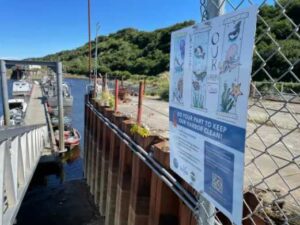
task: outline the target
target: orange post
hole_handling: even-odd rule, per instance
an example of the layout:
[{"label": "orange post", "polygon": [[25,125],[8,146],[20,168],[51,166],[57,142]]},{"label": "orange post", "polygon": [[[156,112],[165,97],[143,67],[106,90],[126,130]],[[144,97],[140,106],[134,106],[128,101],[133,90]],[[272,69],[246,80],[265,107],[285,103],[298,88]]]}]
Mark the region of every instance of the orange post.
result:
[{"label": "orange post", "polygon": [[119,96],[118,98],[119,94],[119,90],[118,81],[116,78],[115,83],[115,111],[114,109],[115,113],[118,111],[118,100]]},{"label": "orange post", "polygon": [[143,93],[145,96],[146,88],[146,78],[144,78],[144,86]]},{"label": "orange post", "polygon": [[139,92],[138,107],[137,120],[137,124],[140,125],[141,125],[142,115],[142,105],[143,99],[144,87],[144,83],[141,81],[139,85]]}]

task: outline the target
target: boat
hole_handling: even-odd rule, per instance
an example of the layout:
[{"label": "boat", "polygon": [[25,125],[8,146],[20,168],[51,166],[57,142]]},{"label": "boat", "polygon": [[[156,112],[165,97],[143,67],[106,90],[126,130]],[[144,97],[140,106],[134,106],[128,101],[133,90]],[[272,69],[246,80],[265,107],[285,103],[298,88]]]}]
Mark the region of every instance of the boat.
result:
[{"label": "boat", "polygon": [[13,82],[13,88],[12,92],[13,96],[30,96],[32,91],[32,84],[29,82],[25,80],[21,80]]},{"label": "boat", "polygon": [[[69,85],[65,83],[62,84],[63,102],[63,106],[66,107],[72,107],[73,103],[73,96],[71,95],[71,91]],[[58,106],[58,100],[57,95],[56,86],[51,86],[48,91],[48,95],[47,98],[49,106],[53,108]]]},{"label": "boat", "polygon": [[[24,99],[10,99],[8,100],[10,119],[10,125],[14,126],[17,125],[21,125],[24,123],[24,119],[27,108],[27,104]],[[4,124],[4,116],[1,116],[0,121],[0,125],[3,126]]]},{"label": "boat", "polygon": [[[66,128],[68,129],[64,131],[64,141],[65,147],[71,150],[76,146],[78,146],[80,144],[80,140],[81,138],[80,134],[78,130],[74,128]],[[59,130],[56,130],[55,133],[55,138],[58,145],[59,143]]]},{"label": "boat", "polygon": [[12,70],[12,74],[10,78],[10,79],[15,80],[19,80],[24,78],[25,76],[25,70],[24,66],[22,66],[18,65],[15,69]]},{"label": "boat", "polygon": [[[59,118],[57,117],[52,117],[51,120],[51,122],[54,127],[58,127],[59,125]],[[71,118],[70,118],[66,116],[64,118],[64,125],[66,126],[70,126],[72,121]]]},{"label": "boat", "polygon": [[17,98],[15,99],[10,99],[8,100],[9,110],[17,109],[22,110],[20,111],[24,114],[22,115],[25,115],[27,108],[27,104],[24,99]]}]

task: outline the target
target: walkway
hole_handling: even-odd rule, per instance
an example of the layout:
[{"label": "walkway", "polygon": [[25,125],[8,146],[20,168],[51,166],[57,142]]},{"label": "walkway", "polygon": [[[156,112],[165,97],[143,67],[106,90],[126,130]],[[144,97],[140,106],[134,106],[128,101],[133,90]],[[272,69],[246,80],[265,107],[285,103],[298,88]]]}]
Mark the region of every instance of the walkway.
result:
[{"label": "walkway", "polygon": [[27,125],[42,124],[46,124],[45,108],[44,107],[43,103],[43,99],[41,87],[37,84],[34,83],[32,93],[29,101],[25,118],[25,124]]}]

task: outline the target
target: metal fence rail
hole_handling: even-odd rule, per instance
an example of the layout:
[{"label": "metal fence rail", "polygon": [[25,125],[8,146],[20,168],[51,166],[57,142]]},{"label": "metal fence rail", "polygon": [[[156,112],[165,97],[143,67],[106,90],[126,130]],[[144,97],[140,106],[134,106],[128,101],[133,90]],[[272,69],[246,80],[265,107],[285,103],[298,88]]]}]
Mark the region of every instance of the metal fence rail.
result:
[{"label": "metal fence rail", "polygon": [[0,202],[0,225],[6,225],[13,224],[18,211],[34,172],[40,158],[42,150],[43,150],[45,145],[48,141],[48,129],[46,125],[34,125],[36,126],[31,126],[16,128],[5,128],[0,130],[0,199],[2,199]]}]

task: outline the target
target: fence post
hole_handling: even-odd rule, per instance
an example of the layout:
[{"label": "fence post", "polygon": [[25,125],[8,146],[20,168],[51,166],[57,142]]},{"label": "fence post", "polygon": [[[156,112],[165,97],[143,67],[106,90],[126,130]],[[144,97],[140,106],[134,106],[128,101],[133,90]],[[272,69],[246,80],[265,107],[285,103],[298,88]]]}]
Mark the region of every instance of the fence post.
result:
[{"label": "fence post", "polygon": [[[225,2],[227,1],[221,0],[207,0],[207,6],[206,4],[207,12],[207,19],[211,19],[218,16],[223,15],[225,11]],[[202,2],[202,0],[199,1]]]},{"label": "fence post", "polygon": [[65,151],[64,140],[64,113],[63,98],[62,81],[63,77],[62,79],[63,74],[62,71],[62,64],[61,62],[57,62],[56,68],[57,76],[57,88],[58,104],[59,122],[59,150],[60,152],[64,152]]},{"label": "fence post", "polygon": [[146,92],[146,86],[147,82],[145,77],[144,79],[144,87],[143,92],[144,96]]},{"label": "fence post", "polygon": [[118,102],[119,92],[118,79],[116,79],[115,82],[115,111],[114,109],[115,113],[118,111]]},{"label": "fence post", "polygon": [[102,78],[102,92],[105,92],[106,90],[106,73]]},{"label": "fence post", "polygon": [[141,125],[142,115],[142,104],[143,98],[144,88],[144,84],[141,80],[140,82],[139,89],[138,105],[137,121],[137,124],[140,125]]},{"label": "fence post", "polygon": [[4,123],[7,127],[10,123],[10,116],[9,112],[8,97],[7,81],[6,74],[6,65],[4,60],[1,60],[0,63],[1,82],[2,86],[2,96],[3,103],[2,101],[3,106],[4,122]]},{"label": "fence post", "polygon": [[[214,225],[215,215],[216,211],[214,205],[204,198],[201,193],[199,193],[198,200],[198,208],[199,212],[197,220],[198,225]],[[206,4],[205,6],[205,1],[201,0],[200,1],[200,5],[206,9],[204,11],[208,14],[204,15],[202,13],[202,17],[207,17],[208,20],[221,15],[224,14],[225,10],[225,2],[227,1],[221,0],[207,0]],[[206,18],[202,18],[202,22],[204,19]]]}]

